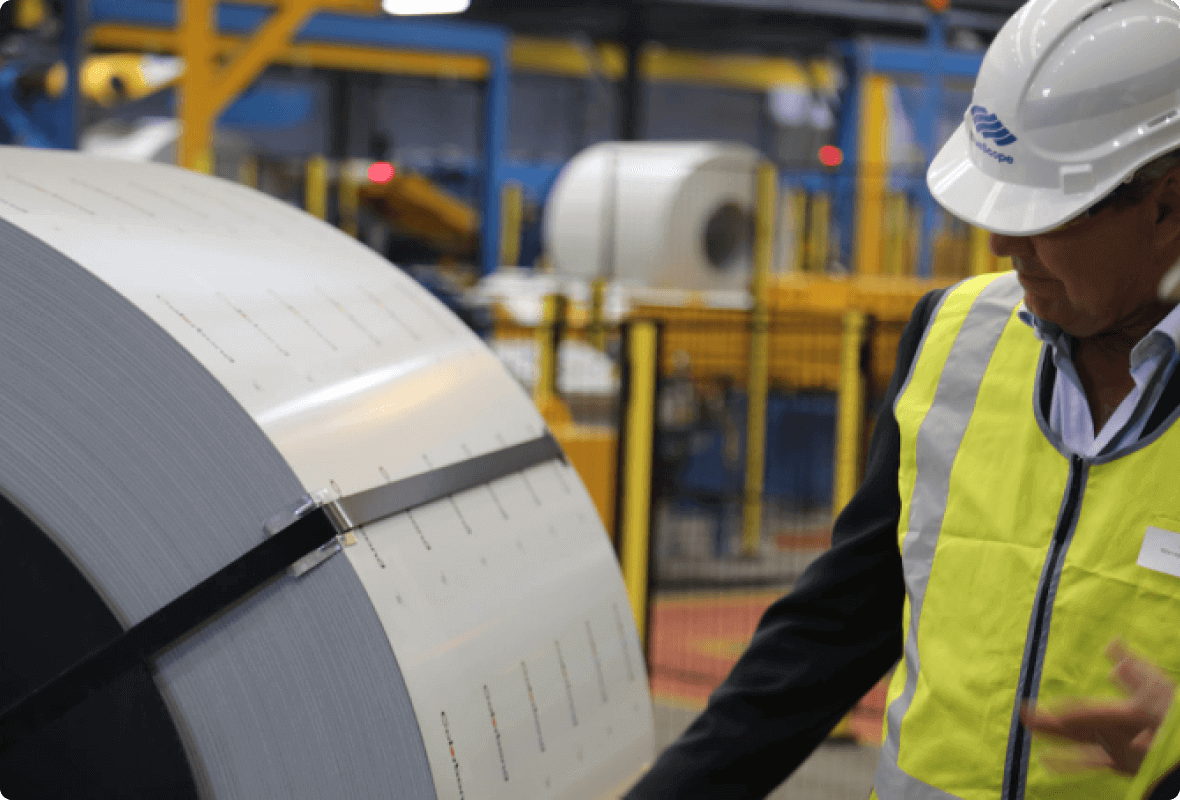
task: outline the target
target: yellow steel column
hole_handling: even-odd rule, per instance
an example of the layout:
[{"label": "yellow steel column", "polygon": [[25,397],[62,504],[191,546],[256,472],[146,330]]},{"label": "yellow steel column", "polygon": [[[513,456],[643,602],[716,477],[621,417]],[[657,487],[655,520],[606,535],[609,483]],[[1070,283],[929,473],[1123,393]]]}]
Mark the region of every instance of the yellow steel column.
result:
[{"label": "yellow steel column", "polygon": [[557,345],[555,332],[562,299],[559,295],[551,294],[544,297],[541,323],[536,330],[537,362],[537,374],[534,389],[534,400],[538,406],[542,406],[542,400],[557,391]]},{"label": "yellow steel column", "polygon": [[317,154],[308,159],[305,168],[305,210],[310,214],[320,219],[326,219],[329,186],[328,161],[324,156]]},{"label": "yellow steel column", "polygon": [[896,276],[913,274],[913,270],[908,258],[910,225],[909,202],[904,194],[897,193],[888,195],[884,202],[884,253],[883,274]]},{"label": "yellow steel column", "polygon": [[817,192],[810,197],[811,208],[807,244],[808,272],[823,273],[827,270],[830,251],[830,232],[831,202],[830,197],[827,193]]},{"label": "yellow steel column", "polygon": [[212,96],[217,114],[232,99],[248,87],[258,75],[287,45],[313,11],[320,0],[282,0],[276,9],[259,28],[247,45],[242,49],[230,63],[218,71]]},{"label": "yellow steel column", "polygon": [[180,166],[207,172],[212,172],[211,138],[214,125],[223,108],[252,82],[266,65],[284,50],[320,0],[283,0],[249,41],[224,68],[215,63],[215,32],[214,18],[215,0],[181,0],[180,19],[181,55],[186,66],[180,82],[181,94],[179,113],[182,128],[177,155]]},{"label": "yellow steel column", "polygon": [[210,174],[213,170],[211,144],[212,130],[217,114],[213,108],[214,58],[214,26],[215,0],[180,0],[180,53],[185,65],[179,88],[178,113],[181,123],[180,137],[177,146],[177,165]]},{"label": "yellow steel column", "polygon": [[887,143],[887,94],[889,82],[886,77],[873,75],[868,77],[864,84],[862,99],[862,125],[860,136],[857,196],[858,200],[855,260],[855,273],[866,275],[882,274],[882,233],[888,164]]},{"label": "yellow steel column", "polygon": [[523,186],[518,182],[512,181],[505,184],[502,190],[501,205],[502,220],[500,266],[518,266],[521,248],[523,216]]},{"label": "yellow steel column", "polygon": [[547,423],[551,425],[572,421],[572,417],[559,395],[557,383],[559,348],[568,308],[567,298],[559,294],[549,294],[544,299],[542,320],[536,331],[537,359],[537,374],[533,397],[535,404]]},{"label": "yellow steel column", "polygon": [[838,386],[835,467],[833,499],[833,516],[838,515],[854,494],[860,482],[861,450],[864,429],[865,405],[865,384],[860,365],[861,351],[866,331],[866,320],[864,312],[853,310],[845,314],[840,378]]},{"label": "yellow steel column", "polygon": [[640,640],[646,645],[648,634],[648,581],[651,528],[650,523],[656,377],[657,330],[654,321],[638,320],[631,323],[628,336],[629,394],[625,420],[623,493],[621,515],[622,525],[620,551],[620,564],[637,626]]},{"label": "yellow steel column", "polygon": [[606,349],[606,334],[604,321],[605,313],[604,309],[606,284],[604,279],[598,278],[591,282],[591,292],[588,324],[586,330],[586,337],[590,345],[601,351]]},{"label": "yellow steel column", "polygon": [[809,199],[806,190],[800,189],[790,193],[789,199],[793,221],[794,243],[792,267],[793,271],[806,272],[810,270],[810,266],[806,259],[807,247],[807,210]]},{"label": "yellow steel column", "polygon": [[757,176],[757,217],[756,221],[753,277],[751,289],[752,300],[747,411],[746,461],[743,512],[742,553],[747,556],[756,556],[760,551],[768,384],[769,339],[768,281],[774,246],[774,221],[778,179],[775,166],[764,162],[759,166]]},{"label": "yellow steel column", "polygon": [[340,214],[340,226],[343,231],[354,237],[359,236],[360,200],[360,191],[361,181],[352,161],[345,161],[340,167],[338,187],[339,195],[338,199]]}]

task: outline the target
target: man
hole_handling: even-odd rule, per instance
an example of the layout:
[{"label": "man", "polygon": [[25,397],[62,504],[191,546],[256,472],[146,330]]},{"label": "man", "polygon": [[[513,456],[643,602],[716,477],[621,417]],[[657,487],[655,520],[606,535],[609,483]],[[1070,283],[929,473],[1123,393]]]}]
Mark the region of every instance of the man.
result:
[{"label": "man", "polygon": [[[972,279],[921,300],[902,338],[896,371],[871,445],[865,483],[834,525],[832,548],[803,575],[793,592],[768,608],[748,649],[699,717],[626,798],[762,798],[797,767],[855,701],[901,657],[888,694],[884,743],[872,795],[880,800],[920,798],[1118,798],[1124,796],[1164,713],[1158,706],[1128,723],[1102,652],[1114,639],[1118,664],[1156,665],[1167,687],[1180,672],[1180,557],[1180,496],[1174,491],[1180,468],[1179,310],[1156,297],[1160,281],[1180,256],[1180,126],[1180,5],[1160,0],[1030,0],[1002,29],[986,54],[964,122],[936,157],[927,176],[932,193],[951,213],[991,232],[994,252],[1012,258],[1015,272]],[[1087,750],[1093,770],[1054,769],[1055,745],[1033,732],[1057,734],[1103,749],[1106,761]],[[1090,698],[1080,710],[1053,711],[1071,698]]]}]

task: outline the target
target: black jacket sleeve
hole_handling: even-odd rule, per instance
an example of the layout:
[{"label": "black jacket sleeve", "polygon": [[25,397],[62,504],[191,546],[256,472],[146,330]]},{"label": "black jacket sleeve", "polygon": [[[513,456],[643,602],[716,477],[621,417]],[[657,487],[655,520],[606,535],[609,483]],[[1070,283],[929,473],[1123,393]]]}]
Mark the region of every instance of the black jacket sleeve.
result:
[{"label": "black jacket sleeve", "polygon": [[749,646],[723,683],[712,693],[706,709],[625,796],[627,800],[741,800],[765,797],[805,760],[843,716],[901,657],[904,584],[897,538],[900,503],[898,484],[899,430],[892,409],[942,291],[934,291],[918,303],[901,338],[897,363],[869,449],[865,481],[834,523],[831,548],[803,573],[793,590],[766,609]]}]

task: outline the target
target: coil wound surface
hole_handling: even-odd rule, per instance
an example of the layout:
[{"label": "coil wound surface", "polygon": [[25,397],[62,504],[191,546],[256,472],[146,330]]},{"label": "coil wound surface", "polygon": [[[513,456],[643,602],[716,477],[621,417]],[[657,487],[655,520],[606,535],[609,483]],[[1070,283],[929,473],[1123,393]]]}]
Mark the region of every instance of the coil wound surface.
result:
[{"label": "coil wound surface", "polygon": [[[0,156],[0,490],[19,512],[4,536],[50,541],[109,612],[102,629],[94,599],[67,614],[90,614],[94,634],[132,625],[261,542],[263,523],[306,492],[346,496],[537,437],[545,427],[527,397],[480,341],[404,274],[340,232],[251,190],[168,167],[117,163],[62,153],[1,148]],[[652,752],[650,704],[641,652],[616,564],[592,503],[570,466],[556,460],[359,529],[355,544],[300,578],[284,576],[165,653],[154,665],[154,691],[142,680],[135,709],[155,707],[153,745],[176,744],[161,776],[204,797],[599,797],[626,784]],[[49,624],[50,606],[18,602],[27,634],[50,630],[81,650],[83,642]],[[0,790],[18,778],[0,766]],[[6,672],[5,691],[20,693]]]},{"label": "coil wound surface", "polygon": [[[0,753],[0,789],[9,798],[66,797],[89,800],[122,795],[135,797],[164,796],[185,800],[198,798],[183,748],[171,717],[146,667],[133,669],[43,730]],[[5,499],[0,500],[0,600],[0,626],[5,642],[0,651],[0,708],[8,706],[121,632],[123,628],[87,580],[31,519]]]}]

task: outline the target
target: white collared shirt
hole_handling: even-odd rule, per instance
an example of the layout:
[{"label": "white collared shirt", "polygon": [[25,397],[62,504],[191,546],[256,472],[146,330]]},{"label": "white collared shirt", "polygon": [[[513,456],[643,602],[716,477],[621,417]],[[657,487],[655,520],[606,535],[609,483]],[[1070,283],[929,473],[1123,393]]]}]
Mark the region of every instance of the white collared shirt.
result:
[{"label": "white collared shirt", "polygon": [[1019,318],[1031,327],[1039,338],[1050,346],[1057,373],[1052,395],[1048,422],[1051,429],[1060,435],[1068,448],[1082,457],[1094,457],[1136,442],[1140,439],[1147,421],[1180,358],[1180,304],[1133,347],[1130,358],[1131,373],[1135,386],[1100,431],[1095,432],[1089,404],[1072,360],[1075,340],[1054,323],[1036,317],[1022,302],[1018,312]]}]

